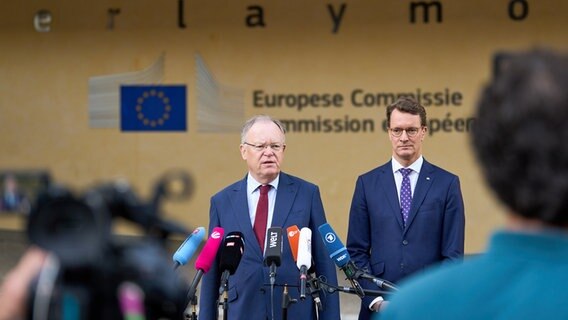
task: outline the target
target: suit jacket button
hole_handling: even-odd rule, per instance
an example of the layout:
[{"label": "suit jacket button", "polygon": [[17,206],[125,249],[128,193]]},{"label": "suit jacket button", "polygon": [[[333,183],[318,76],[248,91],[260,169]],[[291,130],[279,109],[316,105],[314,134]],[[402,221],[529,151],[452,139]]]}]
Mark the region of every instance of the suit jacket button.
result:
[{"label": "suit jacket button", "polygon": [[402,244],[404,245],[408,245],[408,241],[407,240],[403,240]]}]

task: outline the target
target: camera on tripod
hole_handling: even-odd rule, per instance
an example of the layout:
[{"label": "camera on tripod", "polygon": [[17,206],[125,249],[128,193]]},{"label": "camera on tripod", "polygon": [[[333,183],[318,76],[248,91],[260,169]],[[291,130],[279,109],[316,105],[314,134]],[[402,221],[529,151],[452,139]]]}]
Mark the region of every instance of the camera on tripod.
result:
[{"label": "camera on tripod", "polygon": [[[184,237],[190,233],[186,228],[161,218],[160,211],[162,199],[189,198],[193,188],[191,176],[183,172],[172,172],[163,176],[155,185],[151,198],[146,201],[139,198],[125,181],[118,181],[96,185],[81,194],[74,193],[70,189],[50,183],[38,196],[29,215],[27,230],[30,242],[51,253],[37,278],[32,284],[28,301],[28,319],[123,319],[128,315],[139,315],[139,319],[182,319],[187,302],[186,297],[188,285],[185,279],[173,271],[166,247],[166,240],[174,233]],[[142,229],[143,237],[131,237],[114,235],[112,231],[113,223],[119,217],[130,221]]]}]

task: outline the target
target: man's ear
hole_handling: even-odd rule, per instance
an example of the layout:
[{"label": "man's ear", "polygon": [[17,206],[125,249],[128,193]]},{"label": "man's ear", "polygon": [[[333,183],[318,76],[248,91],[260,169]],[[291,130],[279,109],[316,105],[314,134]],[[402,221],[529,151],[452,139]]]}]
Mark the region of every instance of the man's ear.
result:
[{"label": "man's ear", "polygon": [[242,143],[239,148],[240,148],[240,151],[242,159],[245,160],[247,159],[246,153],[246,149],[244,145]]}]

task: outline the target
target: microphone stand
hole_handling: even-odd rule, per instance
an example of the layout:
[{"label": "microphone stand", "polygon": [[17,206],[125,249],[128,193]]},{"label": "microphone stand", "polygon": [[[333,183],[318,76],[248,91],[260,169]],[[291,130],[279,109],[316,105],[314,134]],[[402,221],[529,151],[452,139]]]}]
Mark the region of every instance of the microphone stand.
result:
[{"label": "microphone stand", "polygon": [[320,297],[319,292],[321,289],[320,284],[319,286],[320,281],[318,278],[310,276],[312,275],[308,273],[308,278],[307,287],[309,288],[310,294],[311,295],[318,312],[323,310],[323,306]]},{"label": "microphone stand", "polygon": [[[352,294],[359,295],[359,289],[351,287],[339,286],[335,286],[331,285],[319,278],[314,278],[310,280],[310,283],[313,283],[315,288],[320,288],[317,290],[323,290],[328,293],[342,292]],[[389,295],[394,293],[393,291],[373,290],[365,289],[361,289],[365,295],[374,296],[384,296]],[[316,290],[315,295],[320,295]],[[312,290],[312,296],[314,296],[314,292]]]},{"label": "microphone stand", "polygon": [[357,276],[360,271],[355,264],[351,261],[349,261],[346,265],[341,268],[344,272],[352,287],[356,290],[356,294],[362,299],[365,295],[364,291],[363,289],[357,280],[358,278]]},{"label": "microphone stand", "polygon": [[[197,309],[197,285],[202,275],[202,270],[198,270],[198,272],[194,278],[191,285],[187,295],[189,302],[187,307],[184,313],[185,315],[185,319],[187,320],[191,319],[192,320],[197,320],[196,307]],[[191,310],[192,308],[191,315],[188,311],[189,310],[191,304]]]},{"label": "microphone stand", "polygon": [[[197,320],[197,315],[196,311],[197,307],[197,297],[196,290],[191,290],[191,287],[189,292],[188,293],[189,302],[184,313],[185,315],[185,319],[188,320]],[[190,307],[191,309],[191,314],[189,311]]]},{"label": "microphone stand", "polygon": [[226,320],[228,319],[228,291],[226,287],[223,294],[223,301],[222,306],[223,312],[223,319]]},{"label": "microphone stand", "polygon": [[274,291],[276,272],[277,266],[275,262],[272,262],[270,266],[269,277],[270,277],[271,297],[271,314],[273,320],[274,318]]},{"label": "microphone stand", "polygon": [[290,296],[288,292],[288,287],[286,283],[284,286],[282,300],[282,320],[287,320],[287,312],[289,305],[290,305],[297,302],[297,300],[295,299],[290,298]]},{"label": "microphone stand", "polygon": [[[333,286],[326,284],[325,285],[325,290],[329,293],[333,293],[338,291],[341,292],[358,295],[358,290],[354,288],[350,287],[338,286]],[[380,296],[392,294],[392,292],[379,290],[375,290],[363,289],[363,291],[365,295],[372,296]]]},{"label": "microphone stand", "polygon": [[[185,315],[185,319],[188,320],[197,320],[197,315],[196,311],[197,305],[197,297],[198,296],[194,295],[190,298],[190,304],[186,309],[184,313]],[[191,305],[191,313],[187,311],[189,310]]]}]

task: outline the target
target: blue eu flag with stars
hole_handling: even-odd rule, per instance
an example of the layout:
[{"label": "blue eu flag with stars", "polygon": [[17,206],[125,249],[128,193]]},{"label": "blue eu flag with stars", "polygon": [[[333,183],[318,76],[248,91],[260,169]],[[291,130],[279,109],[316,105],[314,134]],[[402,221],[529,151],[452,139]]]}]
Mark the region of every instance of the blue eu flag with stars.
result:
[{"label": "blue eu flag with stars", "polygon": [[120,90],[121,110],[121,131],[187,131],[186,108],[186,85],[123,85]]}]

